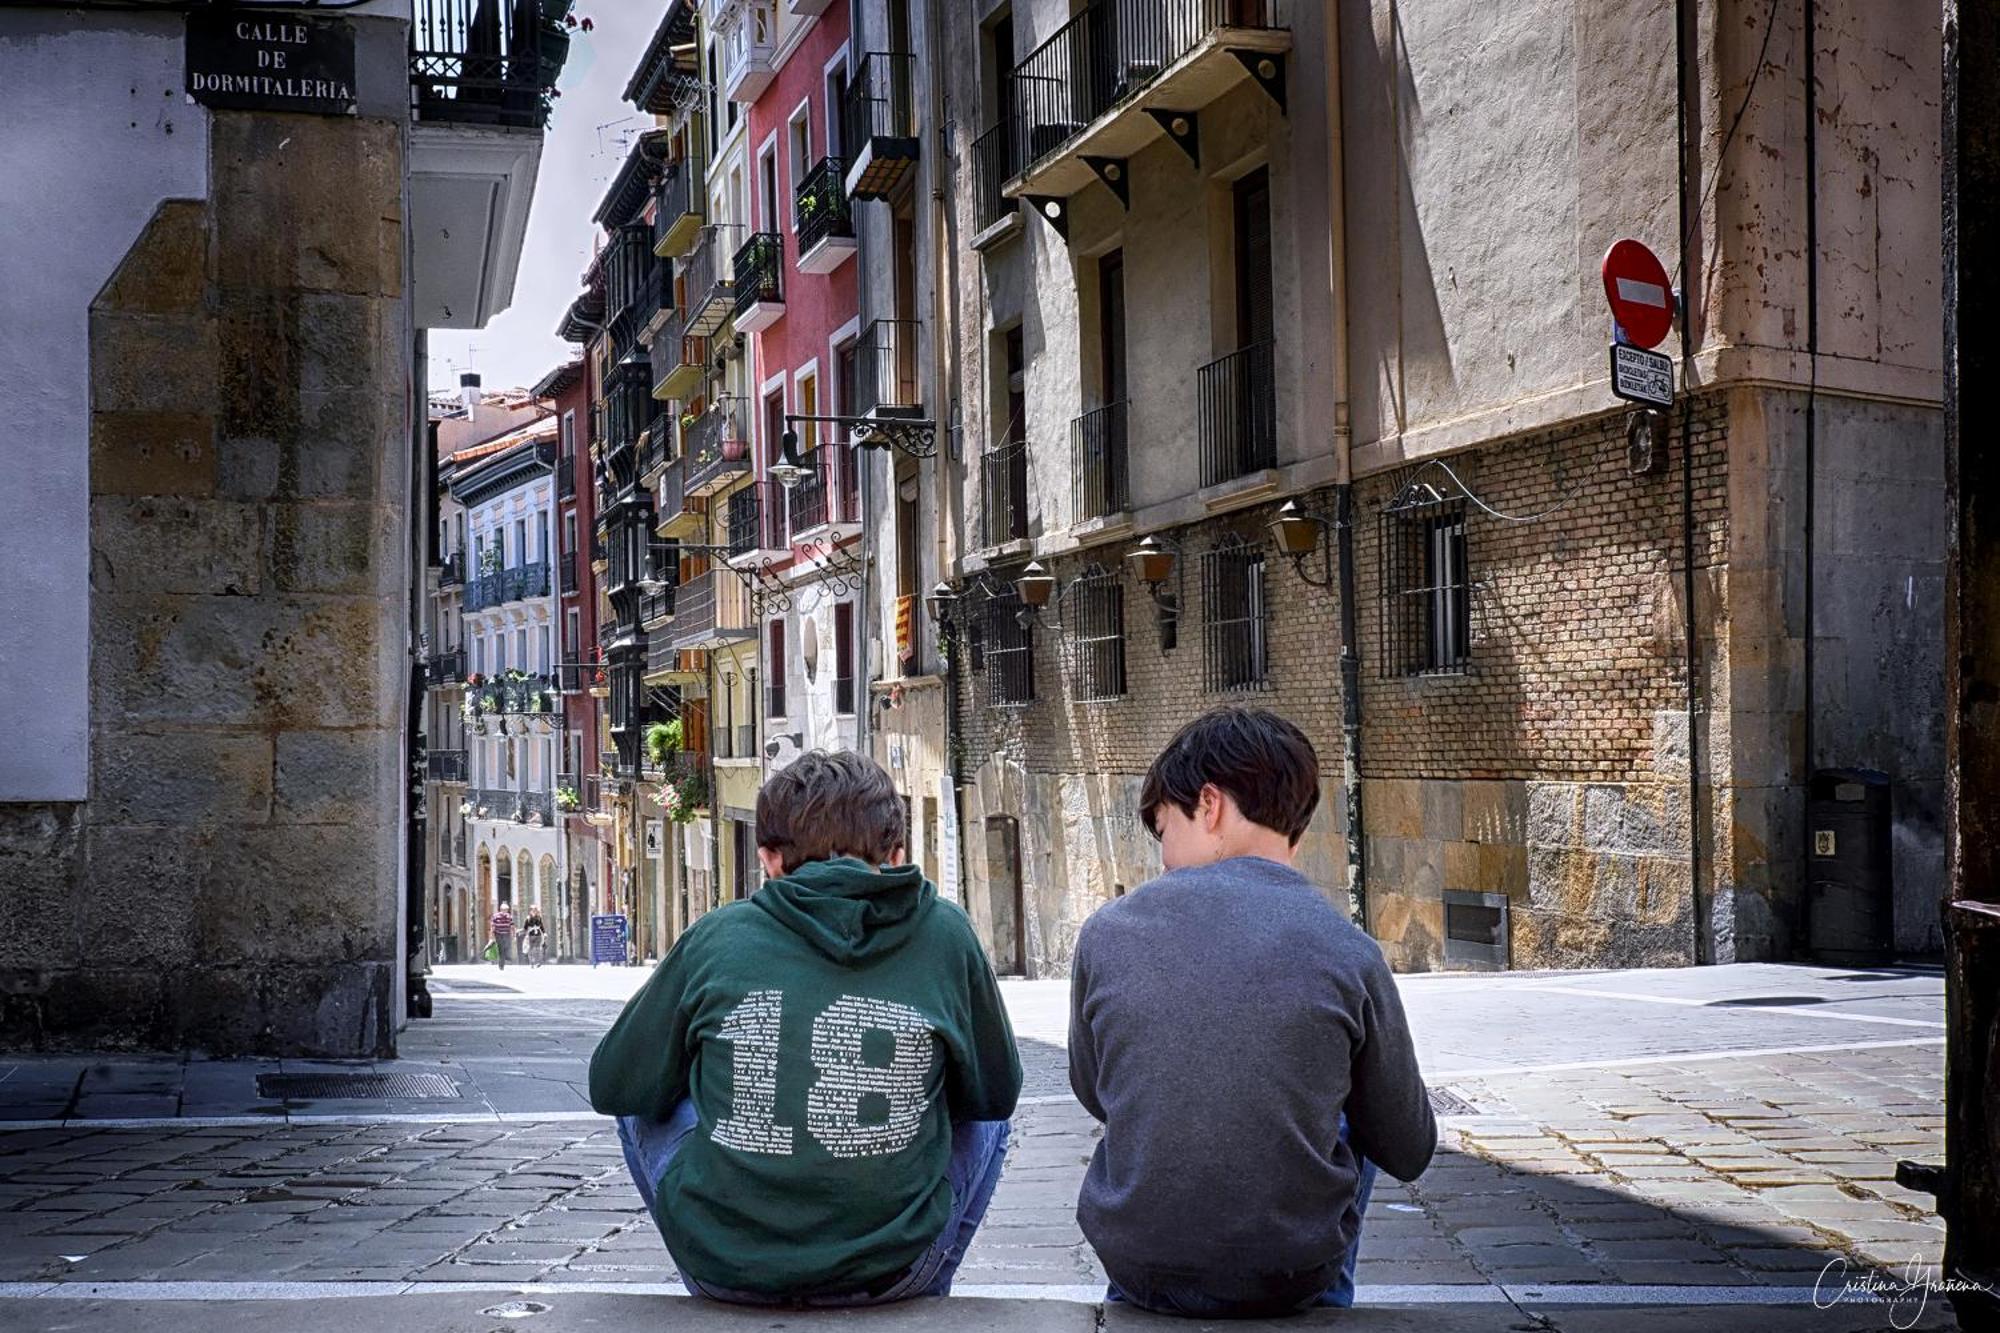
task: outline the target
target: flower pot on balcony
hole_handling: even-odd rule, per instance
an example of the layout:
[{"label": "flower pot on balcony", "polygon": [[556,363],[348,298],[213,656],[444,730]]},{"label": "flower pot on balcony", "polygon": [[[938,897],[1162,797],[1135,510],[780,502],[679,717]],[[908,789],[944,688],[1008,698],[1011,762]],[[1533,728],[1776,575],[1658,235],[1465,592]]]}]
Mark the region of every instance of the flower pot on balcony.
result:
[{"label": "flower pot on balcony", "polygon": [[725,437],[721,443],[720,449],[722,458],[727,461],[734,462],[744,460],[748,454],[748,441],[740,438],[731,438]]}]

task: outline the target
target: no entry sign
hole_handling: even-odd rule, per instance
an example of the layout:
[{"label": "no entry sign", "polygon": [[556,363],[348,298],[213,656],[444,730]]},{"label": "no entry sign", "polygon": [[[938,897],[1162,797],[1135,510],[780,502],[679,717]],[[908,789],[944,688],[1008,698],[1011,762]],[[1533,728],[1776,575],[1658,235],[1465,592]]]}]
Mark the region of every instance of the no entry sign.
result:
[{"label": "no entry sign", "polygon": [[1667,273],[1658,258],[1641,242],[1630,238],[1618,240],[1607,253],[1602,266],[1603,283],[1611,311],[1627,343],[1642,348],[1655,348],[1671,331],[1674,315],[1674,302]]}]

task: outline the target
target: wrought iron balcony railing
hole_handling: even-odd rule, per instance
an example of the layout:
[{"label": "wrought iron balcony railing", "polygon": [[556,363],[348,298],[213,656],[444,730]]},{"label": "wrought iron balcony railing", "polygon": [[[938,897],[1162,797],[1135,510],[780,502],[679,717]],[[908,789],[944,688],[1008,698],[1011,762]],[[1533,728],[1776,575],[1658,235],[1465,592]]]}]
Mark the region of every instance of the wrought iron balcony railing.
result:
[{"label": "wrought iron balcony railing", "polygon": [[1201,366],[1198,372],[1199,455],[1202,486],[1212,486],[1276,465],[1276,402],[1274,372],[1275,343],[1263,341]]},{"label": "wrought iron balcony railing", "polygon": [[698,152],[672,161],[662,179],[656,203],[655,230],[655,253],[663,258],[681,255],[692,242],[706,212],[705,182],[707,163],[705,155]]},{"label": "wrought iron balcony railing", "polygon": [[427,685],[433,688],[463,682],[465,675],[465,654],[463,648],[454,648],[431,656],[425,662],[425,676]]},{"label": "wrought iron balcony railing", "polygon": [[1289,0],[1094,0],[1020,63],[1008,77],[1016,143],[1023,153],[1017,171],[1031,168],[1064,149],[1095,120],[1142,90],[1220,28],[1272,30],[1288,27]]},{"label": "wrought iron balcony railing", "polygon": [[439,573],[438,583],[440,589],[461,585],[465,578],[465,556],[462,550],[452,552],[443,556],[438,565]]},{"label": "wrought iron balcony railing", "polygon": [[464,784],[467,780],[467,751],[462,749],[450,750],[429,750],[426,757],[426,769],[428,780],[436,782]]},{"label": "wrought iron balcony railing", "polygon": [[763,304],[782,304],[784,300],[783,287],[784,249],[782,236],[774,231],[753,233],[735,253],[732,260],[734,308],[739,321],[751,306]]},{"label": "wrought iron balcony railing", "polygon": [[1098,408],[1075,419],[1072,424],[1073,454],[1073,511],[1075,519],[1086,520],[1123,512],[1130,506],[1127,449],[1127,404],[1121,401]]},{"label": "wrought iron balcony railing", "polygon": [[975,227],[982,231],[998,222],[1015,208],[1015,203],[1002,193],[1005,183],[1020,172],[1023,165],[1017,150],[1016,124],[1011,118],[1003,118],[978,137],[973,144],[976,173]]},{"label": "wrought iron balcony railing", "polygon": [[721,488],[749,468],[749,447],[739,421],[740,401],[734,398],[721,398],[714,402],[682,431],[683,492],[685,497],[706,496]]},{"label": "wrought iron balcony railing", "polygon": [[842,453],[847,453],[846,466],[851,469],[855,463],[850,452],[831,445],[823,445],[806,453],[802,461],[809,470],[787,497],[791,533],[805,533],[827,524],[854,521],[855,515],[846,506],[847,490],[842,487],[837,460]]},{"label": "wrought iron balcony railing", "polygon": [[570,6],[562,0],[544,0],[539,4],[502,4],[489,0],[414,0],[409,59],[416,117],[419,121],[542,129],[548,122],[554,86],[568,55],[570,36],[563,22]]},{"label": "wrought iron balcony railing", "polygon": [[916,68],[913,54],[877,51],[865,54],[856,67],[842,109],[842,143],[849,158],[846,186],[849,193],[858,198],[884,198],[913,169],[919,149],[916,120]]},{"label": "wrought iron balcony railing", "polygon": [[855,347],[856,402],[853,411],[864,416],[876,411],[888,414],[915,414],[921,410],[920,357],[921,321],[878,318],[864,329]]},{"label": "wrought iron balcony railing", "polygon": [[1012,441],[988,452],[982,460],[982,545],[992,547],[1029,536],[1028,510],[1028,451],[1024,441]]},{"label": "wrought iron balcony railing", "polygon": [[712,224],[701,228],[692,247],[679,263],[681,307],[688,313],[684,333],[704,337],[713,336],[734,310],[734,256],[741,243],[744,229],[734,224]]},{"label": "wrought iron balcony railing", "polygon": [[825,240],[836,237],[853,238],[855,234],[850,201],[845,185],[846,160],[840,157],[829,156],[821,160],[798,185],[795,204],[795,228],[799,253],[802,259]]}]

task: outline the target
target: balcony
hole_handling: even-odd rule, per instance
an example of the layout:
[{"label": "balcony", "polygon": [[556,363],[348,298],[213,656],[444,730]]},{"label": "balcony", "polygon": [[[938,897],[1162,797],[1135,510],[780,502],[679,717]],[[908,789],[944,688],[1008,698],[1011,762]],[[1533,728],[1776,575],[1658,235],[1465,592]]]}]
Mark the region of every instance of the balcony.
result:
[{"label": "balcony", "polygon": [[1080,521],[1105,518],[1128,511],[1130,503],[1127,446],[1127,404],[1122,401],[1098,408],[1075,419],[1072,424],[1073,462],[1073,520]]},{"label": "balcony", "polygon": [[636,353],[613,366],[606,377],[605,390],[606,419],[601,454],[611,471],[611,484],[622,484],[627,475],[619,461],[628,450],[636,450],[643,434],[652,426],[661,409],[651,392],[651,367],[648,358]]},{"label": "balcony", "polygon": [[490,712],[513,715],[546,715],[560,713],[562,706],[556,677],[510,671],[485,681],[477,688],[472,702],[474,714]]},{"label": "balcony", "polygon": [[463,648],[457,648],[429,656],[425,663],[425,679],[428,687],[435,688],[458,685],[463,682],[465,674],[465,656]]},{"label": "balcony", "polygon": [[982,460],[981,546],[991,548],[1026,539],[1029,534],[1028,485],[1028,452],[1025,442],[1013,441],[987,452]]},{"label": "balcony", "polygon": [[715,334],[732,315],[735,303],[733,257],[740,243],[742,228],[732,224],[712,224],[700,228],[693,245],[679,264],[679,285],[682,309],[687,313],[683,334],[707,338]]},{"label": "balcony", "polygon": [[728,568],[714,568],[682,584],[671,630],[673,645],[679,651],[714,649],[751,638],[755,630],[749,594],[740,577]]},{"label": "balcony", "polygon": [[652,391],[654,397],[662,401],[687,402],[697,395],[706,379],[709,339],[686,333],[688,320],[686,311],[677,311],[669,317],[661,334],[653,340],[649,351],[654,383]]},{"label": "balcony", "polygon": [[878,319],[864,329],[855,347],[856,400],[853,411],[858,416],[917,417],[922,415],[920,365],[921,321]]},{"label": "balcony", "polygon": [[742,567],[753,567],[790,557],[786,524],[786,499],[783,488],[777,483],[767,479],[732,493],[728,500],[727,535],[730,563]]},{"label": "balcony", "polygon": [[796,190],[795,231],[799,255],[797,265],[801,272],[821,275],[833,272],[854,255],[858,247],[848,195],[844,187],[844,159],[828,156],[809,172]]},{"label": "balcony", "polygon": [[426,757],[426,776],[430,782],[464,784],[467,780],[467,750],[429,750]]},{"label": "balcony", "polygon": [[1198,431],[1201,486],[1219,485],[1276,466],[1276,402],[1274,372],[1274,344],[1266,341],[1235,352],[1202,366],[1198,372]]},{"label": "balcony", "polygon": [[651,591],[643,593],[639,600],[638,621],[649,633],[649,645],[655,629],[670,622],[676,613],[676,597],[677,587],[671,583],[663,583]]},{"label": "balcony", "polygon": [[714,31],[722,47],[723,89],[726,99],[745,104],[754,103],[775,78],[774,52],[778,36],[778,18],[773,0],[721,0],[714,21]]},{"label": "balcony", "polygon": [[573,552],[564,555],[559,562],[559,590],[562,596],[573,596],[577,594],[580,584],[578,569],[579,555]]},{"label": "balcony", "polygon": [[438,586],[440,590],[463,584],[465,575],[465,557],[463,551],[454,551],[441,559],[438,565]]},{"label": "balcony", "polygon": [[1004,192],[1011,197],[1048,196],[1068,198],[1099,178],[1122,196],[1128,188],[1124,172],[1110,172],[1163,134],[1178,135],[1174,112],[1186,125],[1182,146],[1194,150],[1197,114],[1248,79],[1260,83],[1283,108],[1285,56],[1292,44],[1288,0],[1095,0],[1020,63],[1009,77],[1015,143],[1023,153],[1020,168]]},{"label": "balcony", "polygon": [[705,219],[706,207],[706,158],[697,153],[680,158],[669,164],[658,191],[655,221],[655,254],[662,258],[679,258],[691,247]]},{"label": "balcony", "polygon": [[558,503],[574,499],[576,491],[575,461],[573,456],[566,456],[558,459],[556,470],[556,490]]},{"label": "balcony", "polygon": [[851,449],[833,445],[822,445],[807,452],[801,460],[808,469],[806,476],[792,489],[786,501],[793,541],[816,534],[822,529],[832,529],[832,536],[848,536],[858,532],[858,513],[854,502],[858,499],[854,470],[857,462]]},{"label": "balcony", "polygon": [[1015,127],[1012,119],[1003,119],[977,137],[973,145],[976,173],[975,234],[984,233],[1017,212],[1017,204],[1005,194],[1005,184],[1020,171],[1022,164],[1016,148]]},{"label": "balcony", "polygon": [[571,40],[555,4],[508,6],[485,0],[415,0],[410,11],[409,72],[413,118],[407,147],[408,233],[415,241],[408,268],[414,321],[421,328],[481,329],[512,301],[554,87]]},{"label": "balcony", "polygon": [[677,458],[662,471],[656,487],[657,534],[663,538],[697,539],[706,517],[706,509],[698,503],[690,504],[686,498],[684,481],[685,459]]},{"label": "balcony", "polygon": [[692,422],[684,427],[682,436],[683,498],[704,498],[726,488],[750,469],[749,444],[741,428],[740,418],[741,402],[734,398],[719,398]]},{"label": "balcony", "polygon": [[468,612],[490,609],[513,602],[548,596],[550,591],[550,569],[546,561],[503,568],[495,567],[466,582],[463,608]]},{"label": "balcony", "polygon": [[578,696],[591,692],[602,682],[603,664],[592,661],[559,664],[557,671],[557,684],[560,693],[567,696]]},{"label": "balcony", "polygon": [[761,232],[752,234],[733,256],[734,315],[737,330],[744,334],[760,332],[775,323],[785,312],[783,286],[784,250],[782,235],[775,232]]},{"label": "balcony", "polygon": [[672,313],[671,262],[656,260],[645,271],[631,317],[638,344],[649,347],[659,334]]},{"label": "balcony", "polygon": [[885,199],[913,170],[920,150],[915,111],[916,69],[913,55],[878,51],[863,56],[850,83],[842,111],[842,143],[850,158],[844,183],[850,196],[863,199]]},{"label": "balcony", "polygon": [[590,774],[583,778],[581,790],[581,812],[585,821],[595,826],[609,826],[614,820],[613,797],[615,789],[614,784],[601,774]]}]

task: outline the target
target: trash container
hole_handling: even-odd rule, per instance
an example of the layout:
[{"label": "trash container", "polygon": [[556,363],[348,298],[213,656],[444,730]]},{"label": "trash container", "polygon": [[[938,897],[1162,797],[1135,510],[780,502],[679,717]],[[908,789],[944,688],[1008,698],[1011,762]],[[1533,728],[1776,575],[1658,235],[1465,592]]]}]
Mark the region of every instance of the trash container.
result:
[{"label": "trash container", "polygon": [[1867,769],[1828,769],[1815,772],[1809,783],[1808,878],[1806,901],[1807,949],[1815,960],[1837,965],[1876,965],[1889,960],[1893,946],[1893,918],[1891,784],[1887,774]]}]

